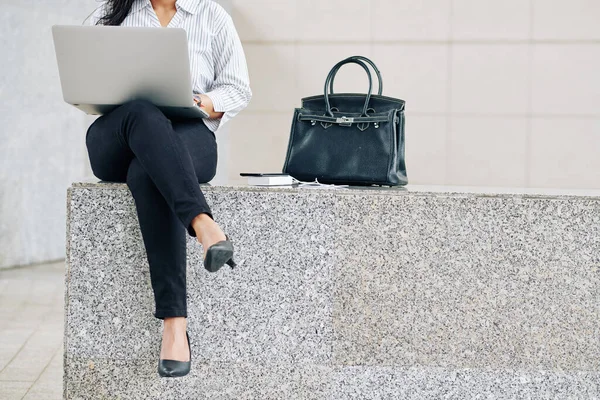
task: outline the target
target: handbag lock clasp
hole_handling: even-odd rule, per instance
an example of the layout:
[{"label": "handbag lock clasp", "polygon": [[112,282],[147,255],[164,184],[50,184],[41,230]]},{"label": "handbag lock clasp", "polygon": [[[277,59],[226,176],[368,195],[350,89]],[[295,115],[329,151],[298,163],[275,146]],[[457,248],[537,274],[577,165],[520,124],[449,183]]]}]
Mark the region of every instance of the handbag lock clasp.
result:
[{"label": "handbag lock clasp", "polygon": [[336,119],[336,123],[337,123],[341,126],[351,126],[354,121],[354,118],[347,117],[343,116]]}]

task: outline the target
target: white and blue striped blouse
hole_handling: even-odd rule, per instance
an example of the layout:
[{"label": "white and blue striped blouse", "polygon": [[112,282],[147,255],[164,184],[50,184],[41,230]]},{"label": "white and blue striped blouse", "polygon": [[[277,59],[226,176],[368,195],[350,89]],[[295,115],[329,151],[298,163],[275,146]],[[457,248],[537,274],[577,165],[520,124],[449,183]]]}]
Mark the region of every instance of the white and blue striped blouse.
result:
[{"label": "white and blue striped blouse", "polygon": [[[220,5],[211,0],[176,0],[177,11],[166,28],[175,27],[183,28],[187,32],[190,55],[193,93],[207,94],[213,102],[215,112],[224,112],[222,119],[205,119],[205,124],[213,133],[247,106],[252,96],[252,92],[249,85],[249,76],[244,51],[231,17]],[[150,0],[135,0],[130,12],[120,26],[130,26],[161,27],[159,20],[152,7]],[[104,3],[90,16],[90,24],[94,25],[106,12]]]}]

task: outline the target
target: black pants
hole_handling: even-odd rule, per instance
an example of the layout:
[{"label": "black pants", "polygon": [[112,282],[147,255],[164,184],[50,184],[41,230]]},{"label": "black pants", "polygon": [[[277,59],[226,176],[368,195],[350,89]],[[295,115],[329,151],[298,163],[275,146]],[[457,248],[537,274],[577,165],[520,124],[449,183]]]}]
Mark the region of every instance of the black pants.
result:
[{"label": "black pants", "polygon": [[187,317],[186,274],[186,233],[195,238],[196,234],[190,223],[198,214],[205,213],[213,219],[212,213],[198,184],[210,181],[215,176],[217,160],[217,145],[214,133],[208,129],[201,119],[170,120],[157,108],[149,102],[137,100],[125,104],[98,118],[89,128],[86,135],[86,144],[93,173],[100,180],[115,182],[126,182],[133,196],[149,264],[156,309],[154,316],[161,319],[179,316]]}]

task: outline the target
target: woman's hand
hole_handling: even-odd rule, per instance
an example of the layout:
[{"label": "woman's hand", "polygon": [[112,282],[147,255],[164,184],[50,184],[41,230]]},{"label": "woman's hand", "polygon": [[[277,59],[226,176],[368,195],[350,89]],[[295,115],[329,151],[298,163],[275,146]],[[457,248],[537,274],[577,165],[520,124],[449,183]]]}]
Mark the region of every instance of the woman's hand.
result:
[{"label": "woman's hand", "polygon": [[[201,104],[200,107],[209,114],[209,118],[213,119],[217,119],[222,117],[224,113],[222,112],[215,112],[213,103],[209,96],[203,94],[199,94],[200,100]],[[199,99],[195,98],[194,97],[194,101],[197,105]]]}]

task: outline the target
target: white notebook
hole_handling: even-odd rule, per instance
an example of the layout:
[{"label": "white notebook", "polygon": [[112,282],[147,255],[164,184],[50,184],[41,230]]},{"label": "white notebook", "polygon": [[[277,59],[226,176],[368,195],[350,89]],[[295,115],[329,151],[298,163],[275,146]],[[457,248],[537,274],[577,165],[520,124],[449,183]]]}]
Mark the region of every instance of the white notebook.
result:
[{"label": "white notebook", "polygon": [[248,184],[258,186],[274,186],[293,185],[293,179],[290,175],[270,176],[267,175],[263,176],[248,176]]}]

